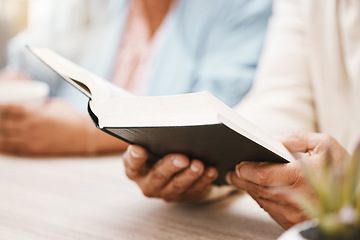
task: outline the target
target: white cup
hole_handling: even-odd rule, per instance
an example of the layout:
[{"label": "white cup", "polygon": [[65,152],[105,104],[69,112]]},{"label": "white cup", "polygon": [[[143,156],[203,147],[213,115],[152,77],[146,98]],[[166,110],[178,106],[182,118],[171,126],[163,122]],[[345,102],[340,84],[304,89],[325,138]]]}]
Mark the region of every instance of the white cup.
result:
[{"label": "white cup", "polygon": [[2,80],[0,83],[0,104],[26,104],[31,103],[29,104],[43,103],[47,98],[49,94],[49,86],[45,83],[37,81],[31,80]]}]

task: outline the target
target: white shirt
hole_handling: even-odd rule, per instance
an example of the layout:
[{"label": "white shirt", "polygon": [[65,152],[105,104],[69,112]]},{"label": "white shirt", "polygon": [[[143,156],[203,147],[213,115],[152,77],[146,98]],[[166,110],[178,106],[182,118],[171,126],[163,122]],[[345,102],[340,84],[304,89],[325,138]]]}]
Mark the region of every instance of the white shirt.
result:
[{"label": "white shirt", "polygon": [[254,86],[243,102],[236,108],[241,114],[260,127],[273,134],[279,134],[291,130],[316,131],[332,135],[351,153],[360,138],[360,0],[277,0],[262,58]]}]

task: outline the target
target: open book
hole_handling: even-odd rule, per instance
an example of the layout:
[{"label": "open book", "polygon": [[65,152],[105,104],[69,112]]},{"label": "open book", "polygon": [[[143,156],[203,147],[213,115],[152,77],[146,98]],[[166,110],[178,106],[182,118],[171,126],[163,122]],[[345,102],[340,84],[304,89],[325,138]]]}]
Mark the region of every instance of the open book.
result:
[{"label": "open book", "polygon": [[235,166],[242,161],[267,161],[285,163],[292,160],[292,156],[282,144],[253,125],[208,92],[203,92],[164,96],[135,96],[103,79],[96,76],[48,49],[28,47],[35,55],[64,79],[89,97],[88,111],[96,126],[103,131],[126,142],[143,146],[151,153],[150,163],[154,162],[169,153],[184,153],[192,159],[200,159],[207,165],[215,166],[219,172],[219,176],[215,184],[225,184],[225,176],[228,171],[234,170]]}]

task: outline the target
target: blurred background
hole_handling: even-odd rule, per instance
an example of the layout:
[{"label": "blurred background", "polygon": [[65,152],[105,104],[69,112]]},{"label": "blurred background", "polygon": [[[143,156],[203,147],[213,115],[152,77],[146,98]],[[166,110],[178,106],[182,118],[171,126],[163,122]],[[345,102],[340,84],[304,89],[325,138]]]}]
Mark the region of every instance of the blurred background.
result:
[{"label": "blurred background", "polygon": [[51,4],[56,1],[52,0],[0,0],[0,69],[4,67],[6,63],[6,45],[10,38],[27,28],[31,28],[36,26],[40,22],[43,17],[47,15]]}]

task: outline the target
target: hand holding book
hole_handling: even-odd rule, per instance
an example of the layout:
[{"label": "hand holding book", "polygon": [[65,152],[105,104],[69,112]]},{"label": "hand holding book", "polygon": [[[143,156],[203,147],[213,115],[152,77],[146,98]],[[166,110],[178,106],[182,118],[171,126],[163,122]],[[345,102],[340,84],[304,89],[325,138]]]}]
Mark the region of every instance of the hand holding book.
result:
[{"label": "hand holding book", "polygon": [[89,98],[88,112],[97,127],[103,131],[128,143],[143,146],[151,155],[150,159],[153,163],[170,153],[181,153],[192,159],[201,159],[205,165],[215,167],[218,172],[218,177],[214,183],[220,185],[226,184],[225,176],[228,171],[232,171],[240,161],[264,161],[284,163],[291,161],[293,157],[281,143],[249,122],[208,92],[203,92],[164,96],[135,96],[128,94],[123,90],[107,81],[96,76],[60,56],[48,49],[34,48],[29,48],[32,52],[64,79],[79,90]]},{"label": "hand holding book", "polygon": [[[284,144],[298,159],[287,164],[280,164],[265,162],[261,163],[253,162],[243,162],[237,165],[236,170],[228,174],[228,183],[233,185],[240,189],[248,192],[264,210],[268,212],[283,228],[287,229],[296,224],[307,220],[310,216],[305,212],[300,204],[300,199],[304,198],[308,200],[308,206],[320,213],[326,208],[331,209],[331,217],[327,220],[331,219],[331,224],[325,223],[326,226],[333,226],[340,220],[334,211],[334,206],[342,202],[342,200],[335,199],[333,190],[334,186],[329,182],[324,181],[324,179],[331,178],[323,168],[329,165],[327,157],[331,156],[335,162],[345,164],[343,163],[349,159],[349,155],[343,147],[332,137],[325,134],[296,131],[284,136],[281,140]],[[313,181],[321,181],[326,185],[325,189],[316,189],[320,195],[316,193],[311,185]],[[341,195],[340,199],[346,199],[346,190],[340,193],[335,191],[335,194]],[[338,164],[335,170],[338,170],[337,175],[341,176],[342,170]],[[303,169],[306,169],[319,178],[313,178]],[[327,205],[320,207],[317,205],[323,201],[327,201]],[[330,200],[326,198],[328,192],[332,193]],[[348,202],[344,202],[344,208],[350,206]]]},{"label": "hand holding book", "polygon": [[128,149],[123,158],[127,176],[138,184],[145,196],[160,198],[166,201],[179,201],[194,202],[199,201],[205,198],[210,190],[211,185],[218,175],[217,170],[213,167],[205,167],[203,163],[198,160],[190,160],[187,156],[180,154],[170,154],[163,157],[161,161],[157,162],[153,167],[149,167],[146,163],[148,156],[147,151],[143,148],[139,146],[131,145]]}]

